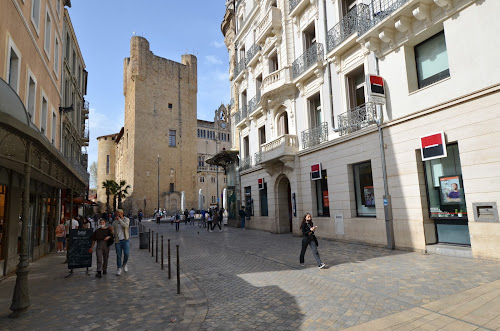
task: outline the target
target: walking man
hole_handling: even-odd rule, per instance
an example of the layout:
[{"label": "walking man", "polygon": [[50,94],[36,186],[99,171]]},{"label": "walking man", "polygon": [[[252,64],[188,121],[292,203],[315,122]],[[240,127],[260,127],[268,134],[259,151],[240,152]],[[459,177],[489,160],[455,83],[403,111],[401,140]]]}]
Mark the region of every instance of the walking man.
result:
[{"label": "walking man", "polygon": [[193,208],[192,208],[189,213],[189,216],[190,226],[194,226],[194,222],[195,212]]},{"label": "walking man", "polygon": [[179,231],[180,221],[180,216],[179,212],[176,212],[175,216],[175,220],[176,232]]},{"label": "walking man", "polygon": [[[122,270],[128,273],[128,266],[127,264],[130,252],[129,233],[129,227],[130,221],[126,216],[125,218],[122,209],[117,209],[116,214],[116,218],[114,224],[115,247],[117,256],[117,276],[121,276]],[[122,259],[122,252],[123,254],[123,262]]]},{"label": "walking man", "polygon": [[241,226],[242,230],[245,230],[245,220],[247,215],[245,211],[244,206],[241,206],[241,209],[239,211],[239,215],[241,219]]}]

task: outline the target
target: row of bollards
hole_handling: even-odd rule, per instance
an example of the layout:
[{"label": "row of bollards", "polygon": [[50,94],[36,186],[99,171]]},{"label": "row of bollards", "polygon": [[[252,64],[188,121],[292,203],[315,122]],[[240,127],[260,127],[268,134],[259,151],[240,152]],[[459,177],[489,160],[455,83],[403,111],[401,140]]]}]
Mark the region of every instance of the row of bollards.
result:
[{"label": "row of bollards", "polygon": [[[153,258],[156,250],[156,263],[158,263],[158,251],[159,247],[158,245],[159,239],[158,237],[159,235],[157,231],[156,236],[156,246],[154,246],[154,232],[149,228],[148,237],[148,251],[150,251]],[[180,276],[179,249],[179,245],[176,245],[177,274],[177,294],[180,294]],[[170,242],[170,238],[167,241],[167,251],[168,279],[171,279],[171,259]],[[161,270],[164,270],[164,255],[163,234],[161,237]]]}]

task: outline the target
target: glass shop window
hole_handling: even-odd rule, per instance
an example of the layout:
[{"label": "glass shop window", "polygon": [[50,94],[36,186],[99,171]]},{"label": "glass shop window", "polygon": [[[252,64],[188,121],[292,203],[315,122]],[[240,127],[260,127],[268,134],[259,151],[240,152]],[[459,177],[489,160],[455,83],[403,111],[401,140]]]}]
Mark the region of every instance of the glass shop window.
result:
[{"label": "glass shop window", "polygon": [[326,217],[330,217],[329,204],[328,184],[327,181],[327,171],[322,169],[321,174],[321,179],[315,180],[315,184],[316,186],[315,190],[316,196],[317,212],[317,216]]},{"label": "glass shop window", "polygon": [[425,161],[425,171],[427,194],[429,202],[429,212],[431,218],[450,218],[467,219],[467,212],[465,196],[464,192],[458,146],[457,144],[447,145],[447,157]]},{"label": "glass shop window", "polygon": [[374,191],[372,171],[371,162],[366,162],[362,163],[353,165],[354,176],[355,192],[356,206],[357,216],[368,217],[375,217],[376,213]]}]

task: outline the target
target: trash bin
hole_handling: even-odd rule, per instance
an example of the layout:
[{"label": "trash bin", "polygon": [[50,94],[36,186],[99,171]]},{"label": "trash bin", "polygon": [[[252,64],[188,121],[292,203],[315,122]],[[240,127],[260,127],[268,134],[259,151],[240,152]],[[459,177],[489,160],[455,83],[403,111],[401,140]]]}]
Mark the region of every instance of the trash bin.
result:
[{"label": "trash bin", "polygon": [[146,232],[142,232],[139,234],[140,244],[140,249],[147,249],[149,246],[148,237],[148,233]]}]

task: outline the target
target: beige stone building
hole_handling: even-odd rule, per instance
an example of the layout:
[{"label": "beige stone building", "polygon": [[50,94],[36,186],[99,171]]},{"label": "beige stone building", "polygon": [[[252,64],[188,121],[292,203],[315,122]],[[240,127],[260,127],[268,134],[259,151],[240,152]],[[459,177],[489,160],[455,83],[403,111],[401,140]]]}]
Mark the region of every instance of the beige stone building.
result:
[{"label": "beige stone building", "polygon": [[[83,107],[87,84],[85,66],[72,25],[67,7],[71,7],[70,0],[40,0],[26,1],[8,0],[2,2],[0,12],[0,250],[0,276],[13,272],[18,264],[20,268],[25,267],[28,260],[32,261],[49,252],[55,247],[55,227],[63,216],[76,216],[77,202],[85,197],[89,178],[86,168],[86,156],[82,149],[86,143],[83,124],[87,115],[87,108]],[[63,91],[67,91],[72,99],[66,99]],[[19,245],[19,238],[25,246]]]},{"label": "beige stone building", "polygon": [[[124,59],[124,77],[125,117],[124,126],[119,133],[98,138],[98,185],[102,187],[102,182],[107,179],[124,180],[130,186],[129,195],[123,202],[124,209],[135,214],[141,208],[146,215],[151,215],[158,206],[170,210],[181,210],[182,191],[185,197],[184,208],[199,208],[199,189],[204,189],[206,203],[212,200],[212,196],[217,196],[205,184],[205,176],[211,184],[215,174],[202,162],[205,157],[212,154],[217,148],[226,148],[226,142],[219,141],[219,132],[225,135],[230,132],[228,117],[224,106],[217,113],[215,122],[197,121],[197,58],[192,55],[183,55],[180,63],[156,56],[150,50],[148,40],[134,35],[131,40],[131,57]],[[98,197],[100,203],[105,203],[106,199],[103,188],[99,188]],[[198,137],[200,129],[211,136]],[[223,184],[224,180],[219,173],[219,179]]]},{"label": "beige stone building", "polygon": [[[299,235],[301,218],[308,211],[321,230],[316,235],[326,238],[408,250],[436,252],[472,257],[500,259],[498,203],[500,199],[500,164],[498,159],[500,80],[498,61],[500,50],[495,32],[499,26],[496,14],[500,9],[499,1],[451,0],[424,1],[420,0],[348,0],[326,1],[292,0],[240,0],[228,5],[222,27],[229,53],[237,64],[230,69],[231,90],[236,106],[232,111],[234,129],[233,136],[239,135],[241,195],[246,197],[245,205],[254,217],[248,226],[279,233],[290,232]],[[442,150],[438,158],[425,156],[436,149]],[[384,85],[384,100],[377,93]]]},{"label": "beige stone building", "polygon": [[215,112],[214,122],[198,120],[198,125],[197,136],[198,140],[197,147],[198,154],[197,181],[198,193],[201,193],[198,204],[191,207],[207,209],[212,206],[216,206],[218,201],[222,207],[223,193],[227,186],[226,177],[223,168],[207,164],[205,161],[209,159],[219,152],[231,149],[231,127],[229,117],[229,109],[222,104]]}]

